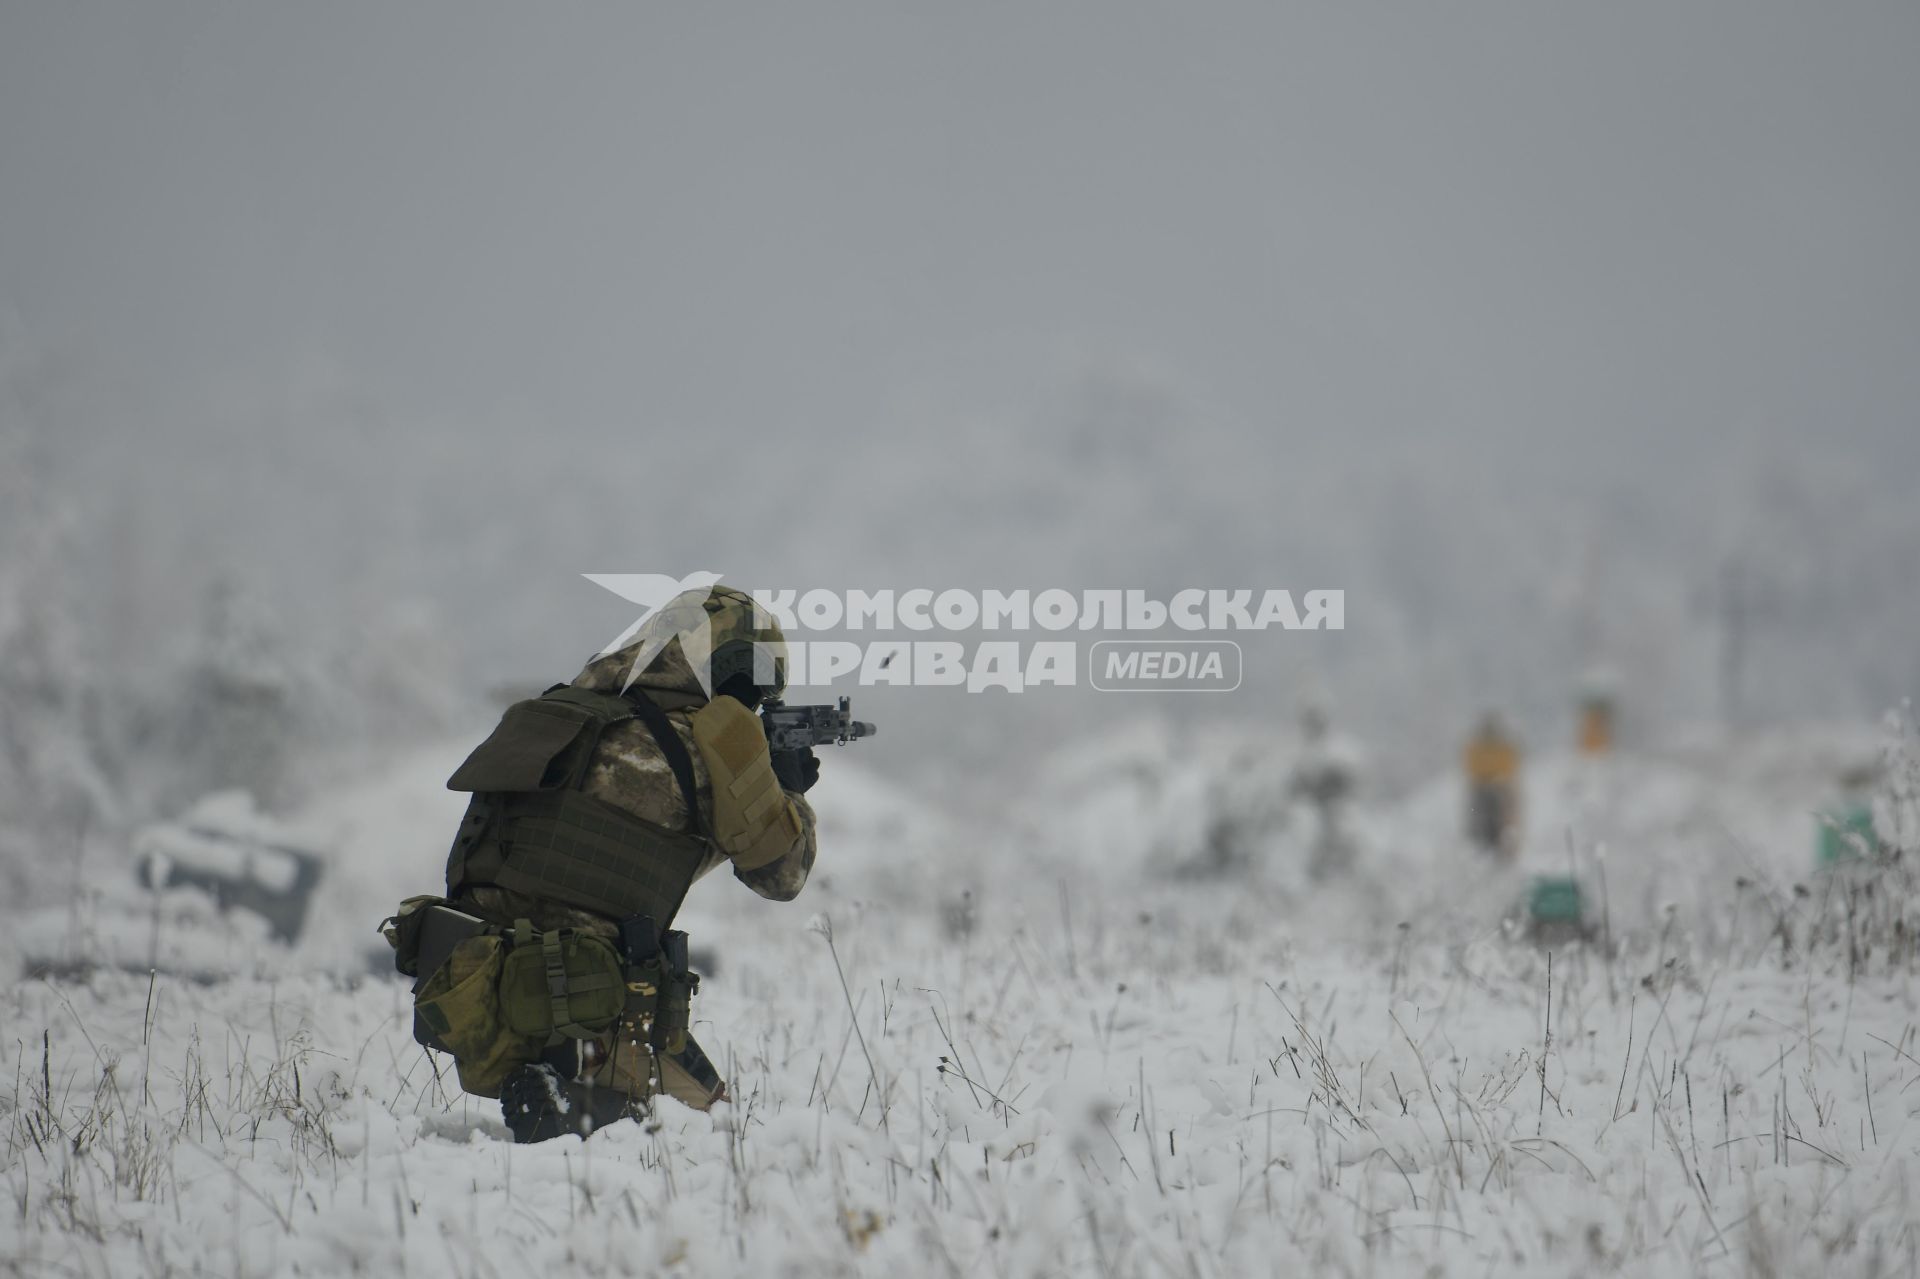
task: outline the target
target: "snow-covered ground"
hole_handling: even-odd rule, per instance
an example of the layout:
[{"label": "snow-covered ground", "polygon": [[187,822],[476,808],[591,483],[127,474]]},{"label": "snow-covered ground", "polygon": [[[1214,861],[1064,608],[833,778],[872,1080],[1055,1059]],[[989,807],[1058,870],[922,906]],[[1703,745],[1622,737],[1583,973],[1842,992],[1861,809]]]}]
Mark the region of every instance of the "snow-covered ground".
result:
[{"label": "snow-covered ground", "polygon": [[[1915,912],[1903,870],[1825,878],[1812,873],[1813,818],[1839,745],[1808,734],[1728,752],[1538,762],[1528,777],[1529,840],[1517,868],[1490,868],[1460,846],[1453,780],[1356,810],[1362,860],[1352,879],[1312,893],[1300,874],[1301,822],[1270,801],[1292,759],[1287,741],[1179,742],[1144,728],[1058,761],[1002,813],[947,813],[834,757],[816,794],[823,848],[815,881],[794,905],[766,903],[719,875],[697,888],[682,923],[714,958],[695,1026],[738,1099],[708,1116],[662,1101],[653,1121],[526,1148],[510,1146],[493,1102],[462,1097],[444,1066],[411,1042],[405,981],[380,970],[374,923],[404,894],[433,889],[460,801],[439,788],[461,746],[419,752],[298,820],[332,851],[308,932],[293,949],[185,894],[102,887],[60,911],[11,919],[5,962],[57,961],[66,977],[12,979],[0,997],[15,1063],[0,1081],[0,1259],[21,1274],[1255,1273],[1268,1274],[1872,1273],[1920,1267],[1913,1198],[1920,1173],[1920,1042],[1912,989]],[[1617,953],[1524,944],[1505,921],[1529,874],[1573,868],[1604,903]],[[1225,813],[1251,868],[1229,879],[1173,876]]]}]

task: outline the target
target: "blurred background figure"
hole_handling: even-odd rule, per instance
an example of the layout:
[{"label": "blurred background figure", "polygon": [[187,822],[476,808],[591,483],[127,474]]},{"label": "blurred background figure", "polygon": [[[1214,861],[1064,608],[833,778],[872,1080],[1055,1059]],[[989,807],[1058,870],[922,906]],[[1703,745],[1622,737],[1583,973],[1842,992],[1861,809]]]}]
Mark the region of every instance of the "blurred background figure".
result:
[{"label": "blurred background figure", "polygon": [[[1204,769],[1196,779],[1203,815],[1197,853],[1176,852],[1169,865],[1178,877],[1245,877],[1272,863],[1280,853],[1291,822],[1290,770],[1276,750],[1264,745],[1245,743],[1236,746],[1218,769]],[[1180,792],[1177,782],[1171,789]]]},{"label": "blurred background figure", "polygon": [[1356,747],[1331,733],[1328,714],[1322,706],[1309,705],[1302,710],[1301,723],[1303,743],[1289,780],[1289,799],[1303,802],[1311,814],[1314,827],[1311,837],[1308,869],[1311,880],[1318,882],[1349,871],[1354,861],[1354,842],[1348,825],[1348,810],[1360,763]]},{"label": "blurred background figure", "polygon": [[1579,721],[1577,745],[1581,754],[1590,757],[1606,756],[1613,748],[1616,704],[1613,679],[1606,675],[1592,672],[1582,682],[1579,697]]},{"label": "blurred background figure", "polygon": [[1846,767],[1838,776],[1838,793],[1832,803],[1818,815],[1817,862],[1820,867],[1830,867],[1875,856],[1880,848],[1873,803],[1881,778],[1881,770],[1876,762],[1866,762]]},{"label": "blurred background figure", "polygon": [[1463,751],[1463,762],[1468,785],[1467,834],[1480,849],[1508,861],[1516,855],[1518,838],[1518,776],[1521,753],[1496,712],[1485,715]]}]

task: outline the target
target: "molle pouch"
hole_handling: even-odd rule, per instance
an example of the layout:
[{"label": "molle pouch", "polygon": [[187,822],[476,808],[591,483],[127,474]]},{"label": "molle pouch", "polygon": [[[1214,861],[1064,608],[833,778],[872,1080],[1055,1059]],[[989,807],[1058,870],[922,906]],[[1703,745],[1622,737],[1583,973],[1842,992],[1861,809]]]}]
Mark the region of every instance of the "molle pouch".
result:
[{"label": "molle pouch", "polygon": [[535,933],[527,920],[516,921],[512,948],[504,960],[499,987],[499,999],[505,1024],[512,1033],[537,1039],[544,1044],[556,1037],[587,1039],[609,1030],[625,1009],[628,995],[623,967],[612,944],[598,937],[566,929]]},{"label": "molle pouch", "polygon": [[454,1055],[462,1089],[480,1096],[497,1097],[504,1078],[515,1068],[533,1062],[545,1046],[545,1038],[513,1032],[503,1016],[499,984],[507,951],[506,939],[496,934],[483,934],[463,940],[422,986],[415,1000],[415,1035],[422,1043]]},{"label": "molle pouch", "polygon": [[395,952],[395,967],[398,972],[409,977],[419,977],[417,965],[423,928],[428,908],[445,904],[446,899],[433,895],[418,895],[403,900],[394,914],[381,922],[378,929]]},{"label": "molle pouch", "polygon": [[693,739],[708,767],[711,785],[713,841],[743,870],[755,870],[770,864],[789,852],[800,833],[799,823],[773,771],[764,728],[758,718],[734,697],[718,696],[691,717]]}]

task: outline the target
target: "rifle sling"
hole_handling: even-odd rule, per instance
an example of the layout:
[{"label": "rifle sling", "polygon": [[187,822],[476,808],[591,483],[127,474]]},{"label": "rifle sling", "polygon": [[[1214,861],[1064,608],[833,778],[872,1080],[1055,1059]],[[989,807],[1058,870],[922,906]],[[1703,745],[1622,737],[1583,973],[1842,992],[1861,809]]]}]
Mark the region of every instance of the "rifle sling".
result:
[{"label": "rifle sling", "polygon": [[679,735],[661,709],[638,688],[627,691],[625,698],[632,706],[639,721],[648,729],[677,780],[687,809],[689,829],[697,833],[702,832],[705,825],[701,816],[691,757]]}]

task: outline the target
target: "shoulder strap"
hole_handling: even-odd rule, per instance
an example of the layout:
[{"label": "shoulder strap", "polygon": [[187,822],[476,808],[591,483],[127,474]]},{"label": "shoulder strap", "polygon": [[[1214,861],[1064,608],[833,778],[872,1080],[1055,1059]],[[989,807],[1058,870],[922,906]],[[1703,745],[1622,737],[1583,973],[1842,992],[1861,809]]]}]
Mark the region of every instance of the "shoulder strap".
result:
[{"label": "shoulder strap", "polygon": [[637,719],[649,730],[679,784],[689,816],[689,828],[697,833],[703,831],[704,825],[701,817],[691,758],[684,743],[664,712],[641,690],[634,688],[625,693],[625,699],[631,706]]}]

